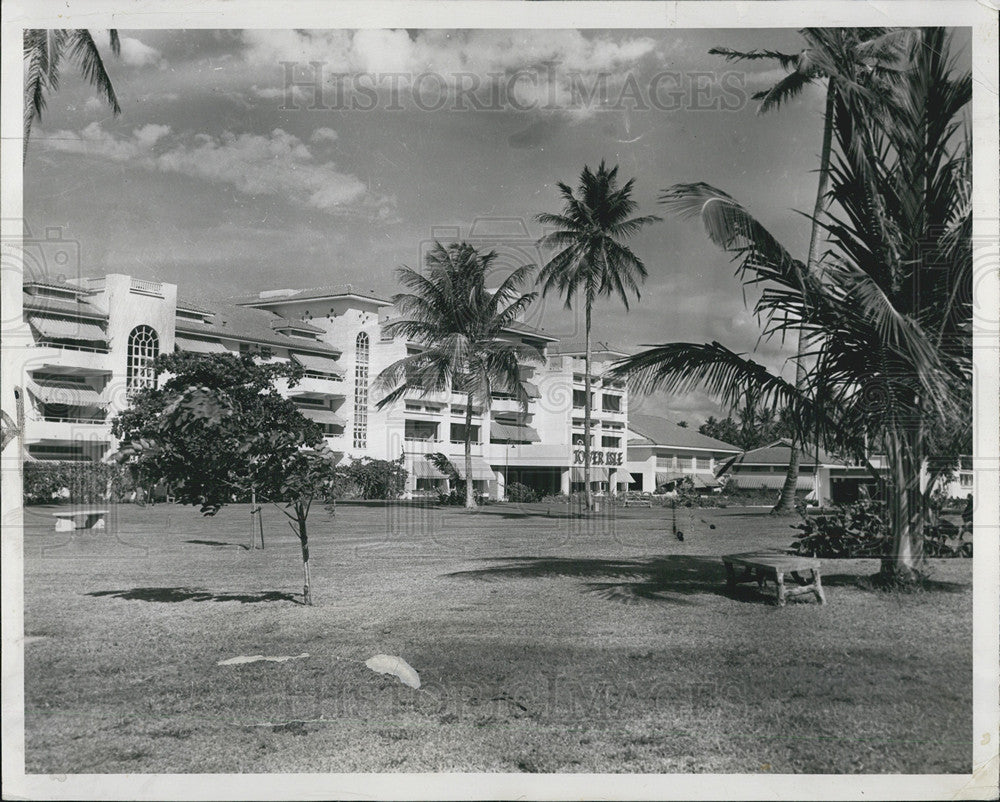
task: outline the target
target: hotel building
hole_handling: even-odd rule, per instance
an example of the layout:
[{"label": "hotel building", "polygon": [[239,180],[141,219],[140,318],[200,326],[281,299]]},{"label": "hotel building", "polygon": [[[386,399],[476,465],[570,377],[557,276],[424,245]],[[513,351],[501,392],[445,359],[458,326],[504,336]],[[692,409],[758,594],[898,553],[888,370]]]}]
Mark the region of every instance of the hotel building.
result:
[{"label": "hotel building", "polygon": [[[307,376],[293,388],[280,387],[308,417],[321,424],[328,446],[343,459],[405,457],[408,496],[446,489],[448,480],[425,458],[428,453],[444,453],[464,475],[465,395],[451,392],[426,393],[414,387],[400,400],[379,410],[373,386],[375,377],[386,367],[421,346],[385,332],[394,310],[387,299],[348,287],[266,291],[228,305],[197,303],[179,297],[176,285],[114,274],[75,281],[29,280],[24,282],[23,327],[15,336],[23,347],[25,395],[25,459],[91,461],[110,458],[117,446],[109,428],[113,416],[128,406],[130,393],[157,381],[151,366],[157,354],[178,350],[202,353],[251,353],[263,359],[292,360],[304,366]],[[521,367],[521,379],[529,397],[526,411],[510,396],[497,392],[486,407],[477,404],[472,411],[473,479],[480,492],[502,499],[507,483],[519,482],[547,494],[583,490],[583,348],[564,345],[523,321],[510,325],[504,336],[534,346],[542,357]],[[626,469],[628,394],[624,382],[603,377],[609,365],[624,354],[599,347],[594,349],[592,365],[592,479],[594,491],[612,492],[632,481]]]}]

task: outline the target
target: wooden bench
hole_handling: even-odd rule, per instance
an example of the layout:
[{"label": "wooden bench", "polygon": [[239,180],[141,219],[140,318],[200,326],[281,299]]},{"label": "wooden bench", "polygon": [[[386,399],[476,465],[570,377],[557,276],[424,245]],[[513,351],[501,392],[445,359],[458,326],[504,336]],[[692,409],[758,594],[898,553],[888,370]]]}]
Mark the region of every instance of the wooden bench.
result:
[{"label": "wooden bench", "polygon": [[105,526],[105,517],[108,510],[97,509],[93,510],[77,510],[51,513],[56,518],[54,531],[70,531],[78,529],[86,529],[103,530]]},{"label": "wooden bench", "polygon": [[652,508],[652,503],[650,499],[640,498],[626,498],[622,500],[623,507],[630,507],[634,506]]},{"label": "wooden bench", "polygon": [[[732,592],[738,584],[755,581],[761,590],[768,578],[775,583],[777,592],[776,598],[778,606],[784,606],[788,597],[809,593],[813,593],[820,604],[826,604],[821,582],[820,565],[819,559],[793,555],[777,551],[761,551],[727,555],[722,557],[727,573],[727,585]],[[785,585],[785,576],[790,576],[795,584]],[[737,568],[741,569],[741,573],[737,573]]]}]

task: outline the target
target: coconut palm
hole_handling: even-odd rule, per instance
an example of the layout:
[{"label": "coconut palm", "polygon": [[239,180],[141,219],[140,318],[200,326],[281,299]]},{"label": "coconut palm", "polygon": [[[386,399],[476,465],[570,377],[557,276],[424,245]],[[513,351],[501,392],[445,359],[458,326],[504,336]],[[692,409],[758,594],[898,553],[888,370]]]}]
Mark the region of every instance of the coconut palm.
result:
[{"label": "coconut palm", "polygon": [[[82,75],[105,99],[116,116],[122,112],[111,80],[107,72],[99,49],[90,32],[84,29],[26,29],[23,34],[25,83],[24,90],[24,149],[26,150],[33,121],[41,118],[49,94],[58,90],[61,65],[64,57],[76,63]],[[110,30],[109,35],[111,49],[115,56],[120,55],[120,42],[117,30]]]},{"label": "coconut palm", "polygon": [[[770,88],[754,93],[753,98],[761,101],[756,113],[761,114],[778,108],[795,97],[808,85],[825,81],[826,85],[820,162],[809,249],[805,265],[806,271],[814,271],[819,263],[820,229],[819,219],[828,203],[829,175],[834,113],[839,98],[848,99],[859,106],[864,105],[874,114],[879,113],[884,104],[885,92],[899,76],[894,66],[912,33],[905,30],[882,28],[807,28],[800,31],[806,46],[795,55],[769,50],[736,51],[720,47],[710,49],[708,53],[724,56],[727,61],[775,60],[789,73]],[[773,513],[792,511],[799,472],[799,443],[793,439],[785,480]],[[800,339],[796,380],[800,385],[804,380],[804,365],[802,357],[807,344]]]},{"label": "coconut palm", "polygon": [[[755,312],[765,321],[764,337],[800,333],[811,345],[806,380],[800,387],[720,344],[668,343],[622,361],[617,371],[632,374],[639,389],[666,388],[677,391],[700,385],[730,404],[751,391],[763,402],[785,407],[800,439],[811,431],[818,442],[865,461],[872,446],[885,455],[884,470],[873,472],[883,483],[893,547],[883,561],[882,578],[887,581],[913,580],[922,560],[923,528],[935,476],[957,453],[971,443],[971,259],[970,144],[963,115],[971,97],[971,74],[957,74],[949,55],[950,37],[941,29],[922,29],[883,118],[874,117],[848,98],[837,99],[833,130],[835,144],[831,166],[832,207],[820,219],[829,246],[820,271],[812,275],[731,196],[705,184],[676,184],[663,194],[667,208],[683,217],[701,217],[711,240],[734,255],[745,284],[764,284]],[[924,470],[931,481],[920,482]]]},{"label": "coconut palm", "polygon": [[648,274],[641,259],[625,244],[625,240],[646,225],[661,219],[655,216],[630,217],[638,206],[632,197],[634,178],[618,187],[618,166],[608,170],[603,159],[595,173],[586,165],[581,173],[578,191],[561,182],[557,184],[564,201],[563,211],[558,214],[540,214],[535,217],[541,224],[554,229],[540,240],[540,245],[560,250],[543,266],[538,278],[544,296],[554,289],[564,298],[566,309],[571,308],[577,296],[581,296],[585,311],[584,472],[586,505],[588,510],[593,508],[591,483],[591,326],[593,306],[600,296],[618,296],[628,310],[630,293],[640,298],[639,284]]},{"label": "coconut palm", "polygon": [[454,391],[465,395],[464,461],[467,508],[474,508],[471,447],[473,406],[478,403],[483,409],[485,425],[493,393],[513,394],[526,412],[528,396],[520,380],[520,362],[541,361],[543,355],[535,348],[509,338],[508,329],[537,296],[535,292],[521,293],[521,287],[535,267],[530,265],[514,269],[495,290],[488,290],[485,283],[498,255],[493,251],[481,253],[467,243],[435,244],[425,257],[426,275],[403,266],[398,272],[398,280],[409,291],[395,295],[393,301],[400,317],[384,326],[388,335],[401,335],[422,349],[389,365],[376,379],[376,392],[387,394],[377,404],[380,409],[411,392],[425,394]]}]

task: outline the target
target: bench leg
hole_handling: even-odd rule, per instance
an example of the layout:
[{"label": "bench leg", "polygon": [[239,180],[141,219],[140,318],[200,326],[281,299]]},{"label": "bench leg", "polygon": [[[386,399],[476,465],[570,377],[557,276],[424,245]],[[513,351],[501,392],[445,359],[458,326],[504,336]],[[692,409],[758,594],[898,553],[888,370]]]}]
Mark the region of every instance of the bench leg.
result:
[{"label": "bench leg", "polygon": [[725,564],[727,576],[727,587],[730,592],[735,591],[736,585],[736,581],[735,572],[733,564],[727,562]]},{"label": "bench leg", "polygon": [[816,597],[820,604],[824,605],[826,601],[824,592],[822,587],[821,580],[820,571],[814,568],[812,572],[813,578],[813,590]]},{"label": "bench leg", "polygon": [[74,521],[68,518],[57,518],[55,522],[55,531],[58,532],[73,531],[76,527]]},{"label": "bench leg", "polygon": [[784,607],[786,603],[786,594],[784,582],[784,576],[782,572],[778,571],[775,576],[777,588],[777,603],[779,607]]}]

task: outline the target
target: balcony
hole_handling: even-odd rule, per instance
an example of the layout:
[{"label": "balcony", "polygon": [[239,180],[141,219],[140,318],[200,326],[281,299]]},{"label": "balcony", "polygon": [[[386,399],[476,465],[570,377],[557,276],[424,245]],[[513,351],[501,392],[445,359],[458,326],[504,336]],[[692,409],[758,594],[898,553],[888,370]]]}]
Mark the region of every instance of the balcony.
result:
[{"label": "balcony", "polygon": [[77,375],[108,375],[113,371],[108,367],[109,359],[107,349],[93,347],[40,342],[33,345],[25,354],[29,370],[45,370],[49,372]]},{"label": "balcony", "polygon": [[163,298],[163,290],[162,283],[158,282],[132,278],[130,285],[130,292],[136,294],[144,295],[152,297]]},{"label": "balcony", "polygon": [[290,397],[337,398],[343,399],[347,396],[343,391],[343,382],[336,379],[323,379],[312,377],[304,377],[293,387],[289,388],[286,380],[276,384],[280,392]]},{"label": "balcony", "polygon": [[36,419],[27,421],[25,443],[55,442],[60,443],[96,443],[107,445],[111,440],[110,425],[103,421],[83,419]]}]

